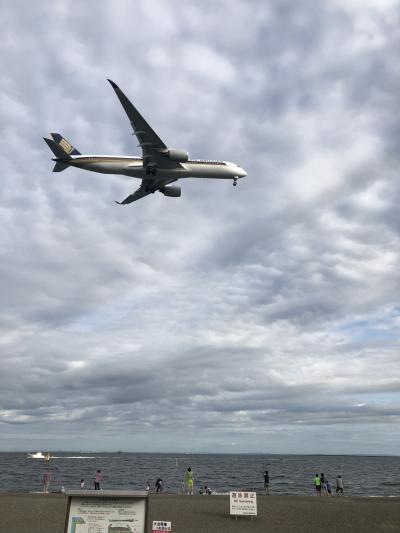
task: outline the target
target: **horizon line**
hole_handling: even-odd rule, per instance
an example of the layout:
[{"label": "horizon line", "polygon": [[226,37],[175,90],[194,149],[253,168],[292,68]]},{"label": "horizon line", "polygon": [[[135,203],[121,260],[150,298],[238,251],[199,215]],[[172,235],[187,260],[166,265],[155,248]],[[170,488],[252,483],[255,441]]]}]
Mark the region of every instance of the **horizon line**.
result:
[{"label": "horizon line", "polygon": [[[99,454],[103,453],[110,454],[137,454],[150,455],[154,454],[167,455],[233,455],[247,455],[252,456],[257,455],[296,456],[310,456],[333,457],[339,456],[344,457],[400,457],[400,454],[388,453],[301,453],[289,452],[285,453],[273,452],[232,452],[234,451],[227,452],[215,451],[217,452],[203,451],[169,451],[165,452],[159,451],[140,451],[118,450],[103,450],[99,451],[91,450],[75,450],[77,449],[61,450],[55,449],[51,452],[46,448],[44,453],[71,453],[94,454]],[[19,451],[13,450],[0,450],[0,453],[12,453],[16,454],[23,453],[27,454],[32,453],[32,449]]]}]

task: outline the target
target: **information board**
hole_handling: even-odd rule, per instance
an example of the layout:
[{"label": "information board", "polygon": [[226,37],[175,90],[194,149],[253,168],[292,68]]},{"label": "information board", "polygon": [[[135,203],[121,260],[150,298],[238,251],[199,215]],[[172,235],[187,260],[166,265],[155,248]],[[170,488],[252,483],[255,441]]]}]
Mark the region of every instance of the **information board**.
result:
[{"label": "information board", "polygon": [[171,533],[172,533],[172,529],[171,522],[167,521],[160,521],[156,520],[158,521],[153,521],[152,526],[152,533],[164,532]]},{"label": "information board", "polygon": [[65,532],[68,533],[145,533],[146,529],[146,525],[147,503],[148,497],[147,493],[139,493],[124,491],[122,495],[120,491],[82,491],[80,492],[66,493],[69,498]]},{"label": "information board", "polygon": [[256,492],[240,491],[230,491],[230,515],[257,516],[257,497]]}]

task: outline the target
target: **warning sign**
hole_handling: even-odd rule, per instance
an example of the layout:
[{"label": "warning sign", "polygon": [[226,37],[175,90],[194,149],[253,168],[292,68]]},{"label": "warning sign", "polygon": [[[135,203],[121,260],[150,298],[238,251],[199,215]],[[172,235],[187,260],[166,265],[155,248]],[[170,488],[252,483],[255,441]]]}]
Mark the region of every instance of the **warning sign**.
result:
[{"label": "warning sign", "polygon": [[153,521],[152,526],[152,533],[165,532],[171,533],[172,531],[171,522],[167,521]]},{"label": "warning sign", "polygon": [[232,515],[257,516],[257,499],[256,492],[242,491],[236,491],[234,492],[230,492],[230,514]]}]

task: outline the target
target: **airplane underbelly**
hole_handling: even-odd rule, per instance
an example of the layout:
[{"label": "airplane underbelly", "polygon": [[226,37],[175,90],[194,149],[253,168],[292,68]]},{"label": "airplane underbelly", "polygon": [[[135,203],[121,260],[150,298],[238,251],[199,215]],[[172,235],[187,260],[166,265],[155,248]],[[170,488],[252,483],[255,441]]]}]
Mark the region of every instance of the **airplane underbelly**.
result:
[{"label": "airplane underbelly", "polygon": [[102,163],[97,163],[93,165],[93,170],[97,172],[109,174],[117,174],[122,173],[126,165],[122,165],[118,163],[110,162],[104,162]]}]

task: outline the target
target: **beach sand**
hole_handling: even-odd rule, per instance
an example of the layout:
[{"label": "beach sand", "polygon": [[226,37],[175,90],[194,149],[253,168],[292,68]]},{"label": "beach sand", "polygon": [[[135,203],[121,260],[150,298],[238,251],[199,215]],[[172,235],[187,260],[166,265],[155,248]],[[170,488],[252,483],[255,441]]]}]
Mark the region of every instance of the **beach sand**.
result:
[{"label": "beach sand", "polygon": [[[282,496],[258,496],[258,516],[253,519],[240,517],[236,520],[229,516],[229,496],[185,496],[165,495],[151,495],[149,501],[149,532],[153,520],[167,520],[172,522],[173,533],[262,533],[389,533],[400,532],[400,498],[371,498],[335,497],[329,498]],[[67,499],[64,495],[24,494],[0,493],[0,533],[63,533]]]}]

